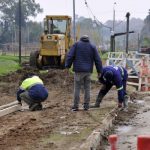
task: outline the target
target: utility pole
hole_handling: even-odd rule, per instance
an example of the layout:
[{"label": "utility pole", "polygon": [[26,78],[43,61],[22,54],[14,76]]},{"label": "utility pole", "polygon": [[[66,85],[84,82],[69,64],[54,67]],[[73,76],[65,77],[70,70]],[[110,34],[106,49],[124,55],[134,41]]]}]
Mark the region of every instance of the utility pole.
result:
[{"label": "utility pole", "polygon": [[113,9],[113,28],[112,28],[114,32],[115,30],[115,8],[116,2],[114,2]]},{"label": "utility pole", "polygon": [[115,8],[116,2],[114,2],[113,7],[113,22],[111,34],[111,51],[114,52],[115,52],[115,40],[114,36],[115,32]]},{"label": "utility pole", "polygon": [[73,31],[74,43],[76,40],[76,33],[75,20],[75,0],[73,0]]},{"label": "utility pole", "polygon": [[138,32],[138,52],[140,52],[140,34]]},{"label": "utility pole", "polygon": [[19,64],[21,64],[21,15],[22,17],[21,10],[21,0],[19,0]]},{"label": "utility pole", "polygon": [[126,31],[126,52],[128,55],[128,48],[129,34],[129,19],[130,15],[129,11],[126,15],[127,20]]},{"label": "utility pole", "polygon": [[115,35],[113,31],[111,31],[110,44],[110,51],[113,52],[115,51]]}]

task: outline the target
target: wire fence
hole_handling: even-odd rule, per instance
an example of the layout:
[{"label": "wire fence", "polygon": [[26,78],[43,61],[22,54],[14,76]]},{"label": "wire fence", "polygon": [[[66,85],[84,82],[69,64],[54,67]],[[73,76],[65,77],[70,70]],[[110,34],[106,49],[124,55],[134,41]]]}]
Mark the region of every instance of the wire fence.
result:
[{"label": "wire fence", "polygon": [[[0,44],[0,55],[6,55],[19,56],[19,44],[17,43],[7,43],[5,44]],[[22,44],[21,47],[21,56],[30,56],[31,51],[34,51],[39,50],[40,44],[38,43],[29,43],[25,44]]]}]

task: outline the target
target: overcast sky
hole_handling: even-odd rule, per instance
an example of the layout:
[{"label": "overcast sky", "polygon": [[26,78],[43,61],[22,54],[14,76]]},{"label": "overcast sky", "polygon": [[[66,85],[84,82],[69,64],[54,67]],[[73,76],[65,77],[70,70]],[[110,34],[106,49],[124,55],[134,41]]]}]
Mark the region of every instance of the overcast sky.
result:
[{"label": "overcast sky", "polygon": [[[95,17],[99,19],[99,21],[103,22],[103,23],[108,20],[113,20],[113,8],[115,11],[115,19],[118,20],[125,20],[126,18],[125,16],[127,12],[130,12],[130,18],[134,18],[132,17],[144,19],[148,14],[148,12],[150,8],[150,0],[115,0],[117,1],[111,0],[86,0],[88,5],[88,9],[85,4],[85,0],[75,0],[75,12],[80,16],[89,17],[93,19],[93,14]],[[33,18],[38,21],[43,21],[44,16],[47,15],[68,15],[73,16],[73,0],[35,0],[35,2],[40,4],[44,11],[41,15],[40,13],[36,18]]]}]

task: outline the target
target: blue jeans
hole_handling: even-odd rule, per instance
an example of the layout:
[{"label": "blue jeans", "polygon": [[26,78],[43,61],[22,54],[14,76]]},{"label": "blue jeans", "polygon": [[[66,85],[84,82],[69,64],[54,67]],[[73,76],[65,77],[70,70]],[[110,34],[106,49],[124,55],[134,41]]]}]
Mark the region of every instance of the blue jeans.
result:
[{"label": "blue jeans", "polygon": [[91,77],[91,73],[86,73],[82,72],[80,73],[75,73],[74,76],[74,102],[73,106],[74,108],[78,108],[79,107],[80,97],[80,93],[81,87],[83,84],[84,92],[84,108],[89,108],[90,96]]}]

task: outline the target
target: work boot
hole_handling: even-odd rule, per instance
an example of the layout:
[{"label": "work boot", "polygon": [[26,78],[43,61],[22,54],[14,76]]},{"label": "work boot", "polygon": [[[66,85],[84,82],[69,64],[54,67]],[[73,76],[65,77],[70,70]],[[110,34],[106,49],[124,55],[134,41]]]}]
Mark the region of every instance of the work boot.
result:
[{"label": "work boot", "polygon": [[99,108],[100,106],[100,104],[94,104],[96,105],[91,105],[90,108]]},{"label": "work boot", "polygon": [[42,110],[42,104],[40,103],[35,103],[29,106],[29,110],[32,111]]},{"label": "work boot", "polygon": [[86,112],[89,108],[89,104],[85,103],[84,104],[83,108]]},{"label": "work boot", "polygon": [[102,95],[98,95],[98,96],[94,105],[91,105],[90,108],[99,108],[100,106],[100,104],[102,100],[103,96]]},{"label": "work boot", "polygon": [[124,109],[123,104],[122,103],[118,103],[118,109],[119,111],[123,111]]},{"label": "work boot", "polygon": [[42,108],[43,108],[41,103],[39,103],[39,105],[34,109],[37,110],[42,110]]},{"label": "work boot", "polygon": [[104,96],[100,91],[96,99],[95,105],[90,106],[90,108],[99,108],[100,106],[100,104]]},{"label": "work boot", "polygon": [[78,107],[74,107],[74,105],[71,109],[71,111],[78,111]]},{"label": "work boot", "polygon": [[122,108],[122,103],[118,103],[118,108]]}]

